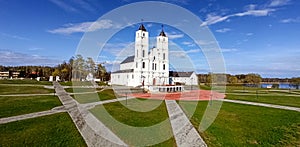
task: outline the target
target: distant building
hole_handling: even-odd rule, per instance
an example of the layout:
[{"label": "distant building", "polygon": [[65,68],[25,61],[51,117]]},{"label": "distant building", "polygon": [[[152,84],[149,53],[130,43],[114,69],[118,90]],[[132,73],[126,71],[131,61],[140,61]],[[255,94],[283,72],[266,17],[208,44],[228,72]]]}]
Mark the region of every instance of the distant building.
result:
[{"label": "distant building", "polygon": [[175,85],[198,85],[198,78],[195,72],[182,72],[170,71],[169,74],[170,80],[170,84]]},{"label": "distant building", "polygon": [[188,85],[190,84],[197,85],[198,78],[194,72],[171,72],[170,71],[171,75],[169,75],[169,57],[168,38],[164,32],[163,27],[160,33],[156,38],[156,46],[149,50],[149,35],[146,29],[142,23],[139,28],[135,34],[135,55],[128,57],[120,63],[120,70],[111,73],[111,84],[119,85],[134,86],[132,87],[143,86],[168,85],[175,84],[176,82]]},{"label": "distant building", "polygon": [[5,79],[9,78],[9,71],[1,71],[0,74],[0,79]]}]

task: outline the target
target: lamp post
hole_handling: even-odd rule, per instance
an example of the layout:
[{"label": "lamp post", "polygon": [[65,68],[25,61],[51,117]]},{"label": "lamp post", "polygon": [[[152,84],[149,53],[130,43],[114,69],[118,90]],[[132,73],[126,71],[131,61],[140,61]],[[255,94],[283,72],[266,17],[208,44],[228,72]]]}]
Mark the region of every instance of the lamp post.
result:
[{"label": "lamp post", "polygon": [[192,89],[192,84],[193,78],[191,76],[191,82],[190,80],[191,84],[191,91]]}]

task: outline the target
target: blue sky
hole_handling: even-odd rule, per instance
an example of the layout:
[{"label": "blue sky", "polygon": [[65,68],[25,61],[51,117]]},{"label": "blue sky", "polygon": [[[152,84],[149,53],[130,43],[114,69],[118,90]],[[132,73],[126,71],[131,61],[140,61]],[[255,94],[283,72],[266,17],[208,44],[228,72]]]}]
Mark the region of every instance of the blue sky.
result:
[{"label": "blue sky", "polygon": [[[200,26],[208,27],[216,39],[222,51],[226,65],[227,73],[234,74],[256,73],[260,74],[264,77],[300,77],[300,43],[299,39],[300,33],[300,2],[296,0],[246,0],[248,1],[234,0],[163,0],[166,2],[178,5],[192,12],[203,21]],[[52,66],[67,60],[76,53],[76,49],[85,31],[89,31],[90,25],[100,17],[114,9],[135,2],[134,0],[114,0],[110,1],[80,0],[73,1],[67,0],[46,0],[40,1],[28,0],[24,1],[20,0],[0,0],[0,64],[13,66],[18,65],[48,65]],[[206,73],[210,71],[205,58],[194,41],[189,38],[188,35],[172,26],[165,25],[165,30],[171,41],[186,52],[186,53],[196,66],[197,73]],[[107,43],[99,58],[99,62],[106,61],[108,67],[114,62],[117,54],[124,48],[132,48],[132,44],[134,37],[134,32],[139,24],[133,24],[119,32]],[[159,34],[162,25],[144,20],[145,25],[152,38]],[[107,20],[100,23],[96,29],[108,29],[115,27],[113,22]],[[178,56],[178,52],[174,51],[174,56]]]}]

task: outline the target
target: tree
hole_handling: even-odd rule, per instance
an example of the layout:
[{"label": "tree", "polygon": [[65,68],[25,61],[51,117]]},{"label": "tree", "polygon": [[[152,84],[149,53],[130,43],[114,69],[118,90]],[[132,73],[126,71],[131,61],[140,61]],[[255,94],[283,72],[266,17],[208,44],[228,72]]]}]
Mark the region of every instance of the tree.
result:
[{"label": "tree", "polygon": [[73,79],[76,80],[80,80],[84,77],[85,77],[86,72],[85,72],[84,68],[85,62],[82,56],[80,55],[76,55],[75,60],[74,58],[72,69],[73,67],[72,73]]},{"label": "tree", "polygon": [[229,79],[229,83],[234,84],[236,84],[238,82],[238,78],[234,76],[230,76]]},{"label": "tree", "polygon": [[257,85],[260,84],[260,83],[262,80],[261,76],[258,74],[247,74],[244,80],[245,83]]},{"label": "tree", "polygon": [[87,72],[92,73],[96,72],[95,71],[96,65],[92,58],[88,57],[86,63],[86,68]]},{"label": "tree", "polygon": [[55,76],[53,77],[58,76],[60,75],[60,73],[59,69],[55,69],[53,73],[52,72],[52,76]]},{"label": "tree", "polygon": [[106,75],[107,74],[105,66],[104,66],[101,64],[97,64],[97,70],[96,74],[97,72],[96,77],[97,77],[101,79],[101,81],[104,81],[104,79],[107,80]]},{"label": "tree", "polygon": [[300,85],[300,77],[295,78],[297,77],[295,77],[291,79],[292,86],[293,85],[297,88],[295,89],[299,89]]}]

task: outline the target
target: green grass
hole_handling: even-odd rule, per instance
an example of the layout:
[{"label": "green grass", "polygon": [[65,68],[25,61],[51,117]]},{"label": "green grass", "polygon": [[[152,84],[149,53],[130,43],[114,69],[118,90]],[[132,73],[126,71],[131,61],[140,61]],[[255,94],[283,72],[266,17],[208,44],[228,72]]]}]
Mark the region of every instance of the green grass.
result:
[{"label": "green grass", "polygon": [[65,91],[69,93],[78,93],[91,92],[95,92],[96,89],[94,88],[65,88]]},{"label": "green grass", "polygon": [[111,89],[106,89],[100,92],[81,94],[76,94],[72,95],[73,98],[80,103],[88,103],[107,100],[114,99],[116,99],[116,95],[115,95],[113,90]]},{"label": "green grass", "polygon": [[265,103],[281,105],[297,107],[300,107],[300,96],[290,96],[285,94],[277,95],[260,95],[259,93],[257,98],[256,95],[257,94],[251,95],[243,95],[227,94],[226,97],[226,99],[240,100],[247,101],[256,102]]},{"label": "green grass", "polygon": [[[163,101],[155,100],[144,100],[132,99],[127,101],[127,106],[125,101],[105,104],[106,105],[99,105],[94,108],[90,110],[93,114],[107,126],[123,140],[131,146],[136,146],[151,145],[151,143],[160,143],[153,146],[175,146],[175,141],[173,137],[171,127],[168,119],[168,114],[166,110],[166,107]],[[161,125],[157,127],[153,126],[161,122]]]},{"label": "green grass", "polygon": [[17,94],[39,94],[54,93],[54,90],[52,89],[47,89],[42,87],[36,86],[16,86],[4,85],[0,85],[0,95],[4,95]]},{"label": "green grass", "polygon": [[[213,123],[205,132],[201,133],[201,135],[209,146],[300,146],[300,114],[299,112],[268,108],[255,106],[227,103],[224,102],[220,111],[216,119]],[[196,110],[191,119],[192,123],[197,129],[201,121],[203,114],[208,103],[209,102],[199,102]],[[182,102],[181,100],[180,104],[184,111],[188,112],[190,108],[193,104],[193,102]]]},{"label": "green grass", "polygon": [[0,124],[0,146],[86,146],[85,142],[77,130],[71,119],[67,113],[60,113],[36,118],[13,122],[6,124]]},{"label": "green grass", "polygon": [[23,79],[25,80],[0,80],[0,84],[29,84],[44,85],[52,85],[52,82],[46,81],[39,81],[32,79],[34,80],[27,79]]},{"label": "green grass", "polygon": [[0,96],[0,118],[6,117],[19,115],[24,114],[41,111],[48,110],[49,110],[57,106],[60,106],[61,104],[57,96],[20,96],[16,97],[10,96]]}]

